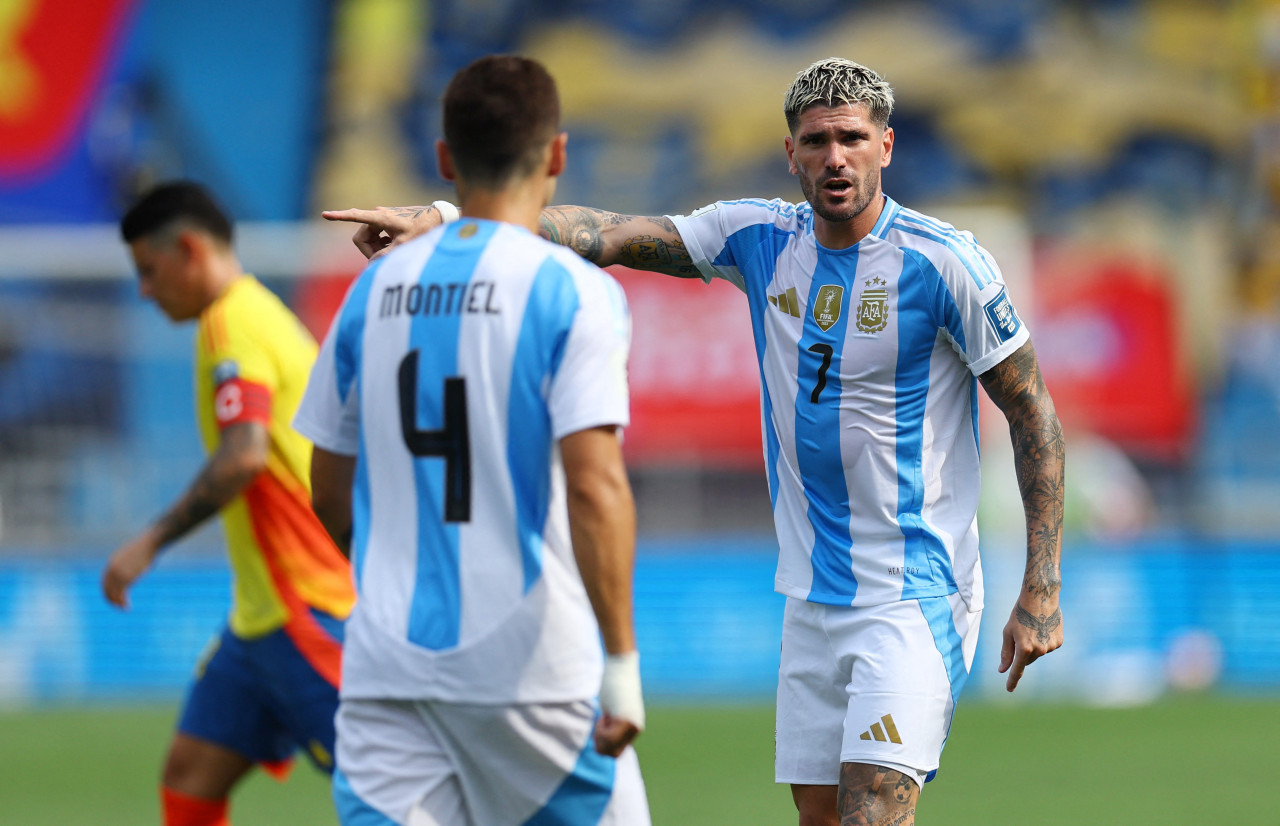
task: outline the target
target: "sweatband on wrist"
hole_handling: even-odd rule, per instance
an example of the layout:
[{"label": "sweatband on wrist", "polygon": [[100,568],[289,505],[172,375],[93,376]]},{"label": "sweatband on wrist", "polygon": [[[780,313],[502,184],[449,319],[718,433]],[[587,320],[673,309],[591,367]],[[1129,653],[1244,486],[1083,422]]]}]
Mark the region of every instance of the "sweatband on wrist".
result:
[{"label": "sweatband on wrist", "polygon": [[639,661],[639,652],[634,650],[626,653],[606,655],[600,695],[600,703],[603,711],[613,717],[625,720],[633,724],[642,731],[646,722],[641,687]]},{"label": "sweatband on wrist", "polygon": [[435,208],[441,215],[441,223],[446,224],[460,219],[460,213],[457,207],[450,202],[443,200],[436,200],[429,205]]}]

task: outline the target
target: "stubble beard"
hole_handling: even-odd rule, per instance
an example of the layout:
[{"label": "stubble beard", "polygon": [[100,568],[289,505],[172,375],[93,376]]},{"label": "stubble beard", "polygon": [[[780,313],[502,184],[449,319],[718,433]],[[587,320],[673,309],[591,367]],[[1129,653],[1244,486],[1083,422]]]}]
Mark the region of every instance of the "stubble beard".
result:
[{"label": "stubble beard", "polygon": [[816,215],[829,222],[836,223],[844,223],[852,220],[868,207],[876,190],[879,177],[879,169],[871,169],[861,182],[853,181],[853,186],[856,191],[855,199],[848,206],[837,208],[826,205],[820,198],[821,190],[813,181],[799,175],[802,192]]}]

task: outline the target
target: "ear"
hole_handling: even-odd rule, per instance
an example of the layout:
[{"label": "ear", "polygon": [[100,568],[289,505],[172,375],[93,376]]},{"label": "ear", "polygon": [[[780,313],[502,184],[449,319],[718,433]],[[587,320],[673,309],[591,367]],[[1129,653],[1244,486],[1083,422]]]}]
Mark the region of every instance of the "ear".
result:
[{"label": "ear", "polygon": [[442,140],[437,140],[435,145],[436,151],[437,164],[440,176],[446,181],[455,182],[457,178],[456,170],[452,161],[447,144]]},{"label": "ear", "polygon": [[550,145],[550,158],[547,173],[549,177],[557,177],[562,174],[568,157],[566,151],[568,136],[566,132],[561,132],[553,140]]},{"label": "ear", "polygon": [[175,240],[174,246],[184,262],[191,262],[201,257],[207,250],[208,245],[206,237],[190,229],[184,229],[179,231]]},{"label": "ear", "polygon": [[794,175],[798,174],[798,168],[795,163],[794,156],[795,147],[793,139],[790,135],[784,138],[784,144],[788,162],[788,170],[790,174]]},{"label": "ear", "polygon": [[885,168],[889,166],[891,162],[894,139],[894,130],[890,127],[886,127],[882,144],[882,149],[881,168]]}]

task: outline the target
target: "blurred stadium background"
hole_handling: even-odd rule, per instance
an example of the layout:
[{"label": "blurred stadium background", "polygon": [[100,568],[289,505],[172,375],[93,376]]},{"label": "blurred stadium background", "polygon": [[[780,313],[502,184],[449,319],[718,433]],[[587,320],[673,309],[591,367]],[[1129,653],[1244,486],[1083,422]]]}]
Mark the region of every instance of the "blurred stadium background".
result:
[{"label": "blurred stadium background", "polygon": [[[201,460],[192,412],[190,328],[175,328],[139,297],[114,224],[134,192],[165,177],[190,176],[211,185],[239,220],[241,259],[321,334],[360,263],[346,228],[316,221],[319,209],[425,202],[451,194],[434,173],[437,98],[454,70],[486,52],[520,51],[544,60],[560,83],[572,158],[557,200],[635,213],[683,213],[723,197],[801,197],[783,158],[781,98],[795,71],[823,56],[844,55],[882,70],[898,92],[895,157],[884,184],[894,199],[973,231],[1000,261],[1033,335],[1069,439],[1068,531],[1064,554],[1067,647],[1035,666],[1014,698],[1003,698],[998,636],[1021,577],[1021,515],[1004,427],[985,410],[983,530],[989,608],[968,697],[988,737],[1055,708],[1171,708],[1189,723],[1242,696],[1275,719],[1280,675],[1280,3],[1267,0],[940,0],[886,4],[845,0],[274,0],[24,0],[0,4],[0,761],[28,714],[86,706],[101,717],[142,701],[170,708],[225,609],[227,576],[215,525],[182,543],[138,589],[129,615],[107,610],[96,587],[105,556],[177,495]],[[757,380],[744,301],[738,292],[619,271],[634,311],[633,422],[625,441],[640,508],[638,615],[647,689],[661,706],[749,710],[764,768],[726,791],[768,783],[768,706],[775,677],[781,598],[771,593],[774,542],[759,445]],[[1259,733],[1248,722],[1208,733],[1240,744]],[[158,765],[165,722],[143,748]],[[679,773],[702,763],[663,751]],[[682,811],[667,797],[654,811]]]}]

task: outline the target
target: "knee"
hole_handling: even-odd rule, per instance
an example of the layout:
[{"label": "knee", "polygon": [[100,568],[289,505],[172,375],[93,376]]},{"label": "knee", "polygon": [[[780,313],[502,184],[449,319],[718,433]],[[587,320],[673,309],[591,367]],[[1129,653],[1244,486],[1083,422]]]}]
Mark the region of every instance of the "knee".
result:
[{"label": "knee", "polygon": [[792,785],[793,799],[797,809],[799,826],[840,826],[836,805],[836,786],[806,786]]}]

